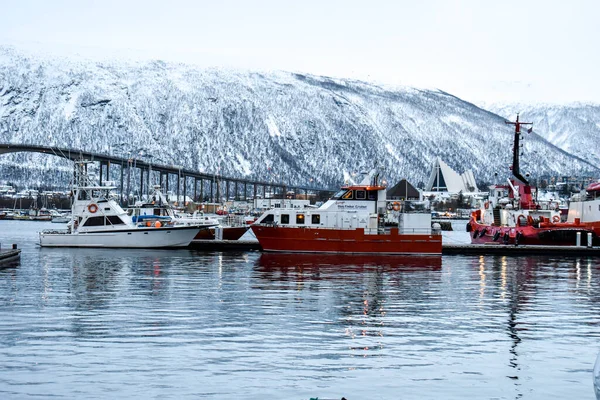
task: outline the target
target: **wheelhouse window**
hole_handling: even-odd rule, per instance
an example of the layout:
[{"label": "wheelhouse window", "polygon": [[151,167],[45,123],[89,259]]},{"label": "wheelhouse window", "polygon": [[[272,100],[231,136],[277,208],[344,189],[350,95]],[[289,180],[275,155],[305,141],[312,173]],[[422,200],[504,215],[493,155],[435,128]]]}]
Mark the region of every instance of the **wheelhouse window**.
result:
[{"label": "wheelhouse window", "polygon": [[377,200],[377,192],[375,191],[369,191],[367,192],[368,198],[368,200]]},{"label": "wheelhouse window", "polygon": [[311,223],[314,224],[320,224],[320,214],[312,214],[311,219]]},{"label": "wheelhouse window", "polygon": [[342,197],[342,199],[349,200],[347,199],[352,199],[353,197],[353,191],[350,190],[346,192]]},{"label": "wheelhouse window", "polygon": [[305,224],[305,215],[303,214],[297,214],[296,217],[296,224],[302,225],[300,224]]},{"label": "wheelhouse window", "polygon": [[356,199],[358,200],[362,200],[366,199],[366,192],[363,190],[357,190],[356,193]]},{"label": "wheelhouse window", "polygon": [[290,218],[289,214],[281,214],[280,219],[280,223],[283,224],[289,224]]},{"label": "wheelhouse window", "polygon": [[337,192],[333,197],[333,199],[340,199],[347,191],[345,190],[341,190]]},{"label": "wheelhouse window", "polygon": [[84,226],[88,227],[91,226],[104,226],[104,222],[105,218],[101,216],[97,217],[91,217],[87,219],[83,225]]}]

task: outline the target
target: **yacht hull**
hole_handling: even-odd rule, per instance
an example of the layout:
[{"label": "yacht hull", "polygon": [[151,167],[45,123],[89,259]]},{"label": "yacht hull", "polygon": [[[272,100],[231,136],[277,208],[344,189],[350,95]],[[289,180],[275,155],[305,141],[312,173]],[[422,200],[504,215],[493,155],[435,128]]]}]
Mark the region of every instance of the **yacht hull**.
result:
[{"label": "yacht hull", "polygon": [[187,247],[199,231],[200,227],[189,226],[175,227],[165,228],[145,228],[108,231],[82,232],[70,233],[57,231],[40,233],[40,246],[45,247],[78,247],[101,248],[162,248]]},{"label": "yacht hull", "polygon": [[331,253],[364,254],[388,254],[392,255],[407,254],[442,254],[442,236],[434,234],[400,234],[397,228],[393,228],[386,234],[366,234],[364,229],[338,229],[270,226],[260,225],[253,225],[252,229],[263,250],[269,252]]}]

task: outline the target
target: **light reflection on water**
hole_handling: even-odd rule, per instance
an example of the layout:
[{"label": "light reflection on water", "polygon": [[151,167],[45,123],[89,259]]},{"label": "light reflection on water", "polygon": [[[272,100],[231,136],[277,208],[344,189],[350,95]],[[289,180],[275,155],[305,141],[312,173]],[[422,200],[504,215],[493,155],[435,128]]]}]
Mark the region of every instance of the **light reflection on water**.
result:
[{"label": "light reflection on water", "polygon": [[188,250],[154,251],[87,249],[41,249],[35,245],[37,231],[50,224],[0,220],[0,243],[18,242],[23,249],[21,266],[0,271],[0,398],[56,397],[81,398],[131,397],[142,398],[282,398],[415,399],[537,399],[560,398],[593,399],[592,368],[598,349],[600,268],[594,258],[472,256],[376,258],[248,253],[202,253]]}]

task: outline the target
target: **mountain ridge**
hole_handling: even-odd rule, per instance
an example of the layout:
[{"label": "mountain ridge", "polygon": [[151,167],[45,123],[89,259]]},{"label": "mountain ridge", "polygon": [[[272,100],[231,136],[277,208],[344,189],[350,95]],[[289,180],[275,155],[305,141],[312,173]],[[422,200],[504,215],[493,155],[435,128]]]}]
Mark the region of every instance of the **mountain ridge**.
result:
[{"label": "mountain ridge", "polygon": [[[0,142],[46,144],[120,156],[140,157],[168,165],[176,165],[206,173],[305,186],[336,187],[354,172],[370,169],[376,161],[384,178],[392,184],[406,177],[417,185],[427,180],[433,162],[438,155],[459,173],[472,168],[477,180],[486,182],[510,176],[512,132],[501,117],[444,91],[403,87],[390,88],[361,81],[284,72],[262,72],[204,69],[184,64],[159,61],[144,62],[92,61],[38,57],[0,46]],[[534,132],[525,142],[522,169],[536,175],[597,174],[598,168],[582,158],[555,146]],[[40,172],[39,163],[49,170],[40,180],[58,185],[67,174],[68,165],[39,156],[18,154],[0,157],[0,176],[13,181],[27,170]],[[63,171],[52,179],[52,168]]]}]

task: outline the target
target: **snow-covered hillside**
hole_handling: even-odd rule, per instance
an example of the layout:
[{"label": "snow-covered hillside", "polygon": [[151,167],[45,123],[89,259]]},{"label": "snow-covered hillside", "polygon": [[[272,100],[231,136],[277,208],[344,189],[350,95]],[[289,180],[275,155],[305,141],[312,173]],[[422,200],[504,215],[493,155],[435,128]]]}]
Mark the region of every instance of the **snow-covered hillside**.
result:
[{"label": "snow-covered hillside", "polygon": [[509,117],[517,111],[529,122],[533,122],[536,132],[547,140],[563,150],[579,156],[596,166],[600,166],[600,104],[591,104],[575,103],[577,104],[559,105],[544,104],[538,105],[508,104],[494,104],[485,108],[505,117]]},{"label": "snow-covered hillside", "polygon": [[[336,188],[352,172],[367,169],[377,162],[385,178],[392,184],[405,177],[416,184],[426,181],[433,161],[437,155],[457,171],[472,169],[478,181],[492,181],[495,172],[501,177],[509,176],[512,150],[512,131],[502,118],[444,92],[409,88],[387,88],[362,82],[281,72],[264,73],[199,69],[193,66],[158,61],[143,63],[116,61],[95,62],[76,59],[56,59],[26,54],[13,49],[0,47],[0,142],[47,144],[121,156],[141,157],[162,164],[175,164],[205,172],[293,184]],[[594,166],[552,145],[534,133],[525,139],[522,171],[536,175],[597,173]],[[55,161],[47,156],[21,154],[0,156],[0,180],[18,180],[20,174],[30,171],[28,178],[48,183]],[[36,175],[41,170],[51,171],[44,175]]]}]

